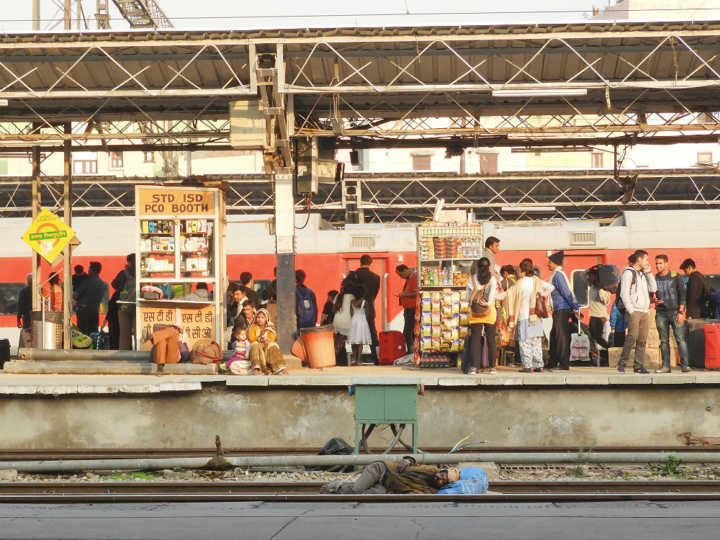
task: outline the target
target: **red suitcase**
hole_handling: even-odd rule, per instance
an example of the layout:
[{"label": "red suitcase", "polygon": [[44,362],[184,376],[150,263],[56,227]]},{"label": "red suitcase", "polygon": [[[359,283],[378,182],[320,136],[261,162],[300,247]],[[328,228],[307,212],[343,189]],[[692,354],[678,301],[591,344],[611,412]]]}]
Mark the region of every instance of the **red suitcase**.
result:
[{"label": "red suitcase", "polygon": [[705,342],[705,369],[720,369],[720,323],[709,323],[704,326]]},{"label": "red suitcase", "polygon": [[379,341],[379,347],[380,351],[379,356],[379,361],[380,365],[392,365],[396,359],[406,355],[406,345],[404,335],[402,332],[396,331],[390,331],[388,332],[381,332],[378,337]]}]

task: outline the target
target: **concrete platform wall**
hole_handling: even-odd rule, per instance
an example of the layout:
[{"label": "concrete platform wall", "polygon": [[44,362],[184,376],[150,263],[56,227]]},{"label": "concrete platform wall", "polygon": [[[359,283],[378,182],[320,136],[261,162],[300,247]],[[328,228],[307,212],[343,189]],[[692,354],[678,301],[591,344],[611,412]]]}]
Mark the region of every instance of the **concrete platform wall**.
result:
[{"label": "concrete platform wall", "polygon": [[[226,447],[319,447],[332,437],[339,436],[353,443],[353,398],[341,388],[253,389],[227,387],[219,384],[204,386],[202,391],[135,396],[131,395],[10,396],[0,399],[0,449],[72,448],[212,447],[216,433],[221,436]],[[464,388],[430,389],[419,399],[420,445],[451,448],[458,440],[472,434],[472,439],[487,439],[490,445],[588,446],[593,445],[674,445],[683,443],[679,435],[687,431],[700,436],[720,435],[720,393],[715,386],[639,386],[635,387]],[[380,433],[373,443],[379,445],[384,437]]]}]

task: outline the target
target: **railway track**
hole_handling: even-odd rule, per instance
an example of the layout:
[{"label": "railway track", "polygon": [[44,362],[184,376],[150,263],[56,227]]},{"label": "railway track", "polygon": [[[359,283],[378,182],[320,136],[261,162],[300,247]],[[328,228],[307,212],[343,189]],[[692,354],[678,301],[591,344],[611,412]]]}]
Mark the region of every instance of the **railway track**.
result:
[{"label": "railway track", "polygon": [[[125,459],[138,459],[188,457],[211,457],[217,454],[215,448],[146,448],[142,449],[0,449],[0,461],[49,460]],[[460,450],[455,453],[496,453],[500,452],[538,454],[546,453],[569,452],[585,453],[594,452],[720,452],[720,446],[626,446],[585,448],[571,447],[526,447],[488,446],[480,445]],[[306,455],[317,454],[320,448],[224,448],[224,456],[291,455]],[[448,447],[427,447],[422,450],[427,453],[447,453]],[[407,450],[395,449],[392,454],[408,454]],[[370,453],[382,453],[384,448],[371,448]]]},{"label": "railway track", "polygon": [[485,502],[561,502],[634,500],[655,501],[720,501],[720,481],[667,481],[649,482],[615,481],[534,482],[502,481],[491,483],[489,494],[481,495],[330,495],[318,493],[322,482],[240,482],[218,481],[214,482],[42,482],[0,483],[0,503],[57,503],[223,502],[257,501],[262,502],[430,502],[434,501]]},{"label": "railway track", "polygon": [[[0,496],[19,494],[71,495],[76,494],[172,494],[185,495],[198,494],[202,495],[267,494],[302,494],[311,493],[318,494],[323,482],[309,481],[305,482],[261,481],[249,482],[220,480],[216,481],[103,481],[95,482],[75,481],[6,482],[0,484]],[[720,493],[720,481],[706,480],[678,481],[589,481],[497,481],[490,484],[490,491],[502,494],[553,493]]]}]

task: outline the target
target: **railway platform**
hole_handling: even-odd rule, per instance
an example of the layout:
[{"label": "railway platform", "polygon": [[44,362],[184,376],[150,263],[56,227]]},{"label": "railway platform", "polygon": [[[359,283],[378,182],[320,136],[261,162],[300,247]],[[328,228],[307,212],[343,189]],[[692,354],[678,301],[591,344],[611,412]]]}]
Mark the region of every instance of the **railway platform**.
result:
[{"label": "railway platform", "polygon": [[[425,391],[418,398],[419,447],[453,447],[460,439],[485,440],[492,446],[670,446],[720,435],[720,372],[708,372],[637,375],[631,373],[621,374],[609,368],[584,367],[538,374],[519,373],[516,368],[499,368],[496,374],[465,375],[454,369],[423,369],[395,366],[360,366],[319,369],[295,368],[286,376],[158,375],[66,375],[0,374],[0,422],[5,428],[0,436],[0,449],[84,448],[135,448],[210,447],[219,434],[227,447],[281,448],[296,447],[320,447],[332,437],[341,437],[352,444],[354,437],[354,396],[347,391],[353,384],[416,384]],[[389,430],[377,430],[368,442],[372,446],[381,446],[393,437]]]}]

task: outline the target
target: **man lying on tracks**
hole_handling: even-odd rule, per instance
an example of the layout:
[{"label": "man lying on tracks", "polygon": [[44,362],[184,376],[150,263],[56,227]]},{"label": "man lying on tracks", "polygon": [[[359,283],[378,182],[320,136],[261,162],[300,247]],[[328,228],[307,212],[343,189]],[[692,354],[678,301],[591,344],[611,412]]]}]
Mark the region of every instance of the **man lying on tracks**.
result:
[{"label": "man lying on tracks", "polygon": [[326,484],[321,488],[321,493],[352,494],[431,494],[436,493],[445,486],[460,480],[461,472],[458,468],[450,468],[442,469],[434,466],[424,465],[417,465],[413,457],[405,457],[398,461],[378,461],[365,466],[359,478],[353,482],[347,482],[337,481]]}]

